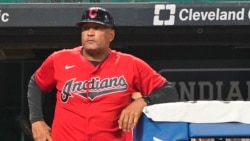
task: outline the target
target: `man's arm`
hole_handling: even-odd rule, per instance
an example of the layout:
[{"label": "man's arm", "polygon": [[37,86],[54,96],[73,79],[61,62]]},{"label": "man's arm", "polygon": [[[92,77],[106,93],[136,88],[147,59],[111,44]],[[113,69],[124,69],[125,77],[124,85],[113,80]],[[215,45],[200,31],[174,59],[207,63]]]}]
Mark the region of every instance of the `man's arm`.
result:
[{"label": "man's arm", "polygon": [[179,96],[177,92],[176,87],[172,84],[174,83],[168,82],[166,82],[164,86],[153,91],[150,95],[142,97],[147,104],[148,105],[150,105],[162,103],[175,102],[179,101]]},{"label": "man's arm", "polygon": [[164,85],[164,86],[155,90],[150,94],[148,96],[140,97],[141,96],[137,93],[133,94],[134,98],[133,102],[124,109],[123,110],[118,121],[119,127],[121,129],[124,131],[129,131],[136,126],[141,115],[144,107],[150,105],[162,103],[175,102],[179,101],[179,97],[177,91],[175,87],[172,83],[168,82]]},{"label": "man's arm", "polygon": [[30,122],[33,123],[33,122],[43,120],[42,106],[42,102],[43,96],[42,96],[43,94],[39,87],[37,85],[35,81],[35,78],[34,73],[31,77],[31,78],[28,85],[28,94],[27,94],[29,110],[29,114]]},{"label": "man's arm", "polygon": [[50,134],[51,129],[50,128],[46,123],[43,118],[42,105],[43,97],[43,93],[36,83],[35,80],[34,74],[33,74],[29,82],[28,89],[28,94],[27,99],[28,97],[29,114],[32,130],[32,134],[35,141],[37,140],[41,141],[40,140],[52,141]]}]

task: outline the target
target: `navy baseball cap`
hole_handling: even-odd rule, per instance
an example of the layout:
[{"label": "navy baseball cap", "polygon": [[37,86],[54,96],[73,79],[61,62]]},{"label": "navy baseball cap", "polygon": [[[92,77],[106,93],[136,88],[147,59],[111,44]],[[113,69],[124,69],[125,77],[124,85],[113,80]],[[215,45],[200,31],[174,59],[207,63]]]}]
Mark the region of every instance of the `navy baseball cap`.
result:
[{"label": "navy baseball cap", "polygon": [[76,24],[76,26],[81,27],[84,23],[88,23],[91,22],[101,24],[112,28],[113,27],[115,26],[114,19],[110,12],[107,10],[103,8],[99,7],[90,7],[89,9],[84,12],[82,16],[81,21]]}]

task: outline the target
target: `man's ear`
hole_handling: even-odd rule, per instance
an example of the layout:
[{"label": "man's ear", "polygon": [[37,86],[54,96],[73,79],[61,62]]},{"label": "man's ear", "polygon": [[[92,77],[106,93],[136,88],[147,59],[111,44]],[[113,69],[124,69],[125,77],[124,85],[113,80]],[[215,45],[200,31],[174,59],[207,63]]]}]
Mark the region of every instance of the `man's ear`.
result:
[{"label": "man's ear", "polygon": [[113,29],[111,29],[109,34],[110,36],[110,42],[114,40],[115,34],[115,30]]}]

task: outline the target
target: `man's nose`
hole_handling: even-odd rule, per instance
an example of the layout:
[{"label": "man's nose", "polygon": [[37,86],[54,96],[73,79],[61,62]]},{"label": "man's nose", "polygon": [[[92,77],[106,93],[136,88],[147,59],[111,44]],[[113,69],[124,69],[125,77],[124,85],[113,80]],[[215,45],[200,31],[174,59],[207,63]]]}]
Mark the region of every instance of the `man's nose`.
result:
[{"label": "man's nose", "polygon": [[90,36],[95,34],[95,29],[93,28],[89,28],[88,32],[87,32],[89,36],[90,34]]}]

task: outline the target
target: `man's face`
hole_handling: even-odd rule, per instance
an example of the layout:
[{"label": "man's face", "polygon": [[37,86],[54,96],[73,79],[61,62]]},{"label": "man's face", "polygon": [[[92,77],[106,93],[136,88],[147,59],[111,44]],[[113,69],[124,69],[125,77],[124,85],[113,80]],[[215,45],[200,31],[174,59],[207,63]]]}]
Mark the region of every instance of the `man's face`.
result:
[{"label": "man's face", "polygon": [[94,23],[87,23],[82,26],[82,31],[81,36],[82,44],[85,50],[87,51],[96,52],[100,52],[105,51],[110,47],[110,43],[114,38],[115,34],[114,30],[110,28],[100,24]]}]

